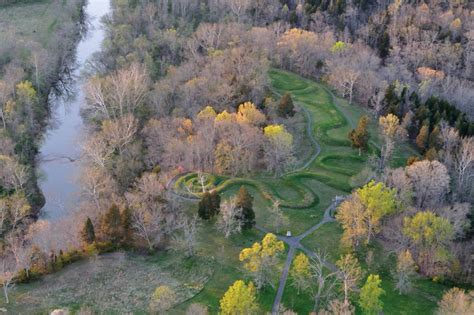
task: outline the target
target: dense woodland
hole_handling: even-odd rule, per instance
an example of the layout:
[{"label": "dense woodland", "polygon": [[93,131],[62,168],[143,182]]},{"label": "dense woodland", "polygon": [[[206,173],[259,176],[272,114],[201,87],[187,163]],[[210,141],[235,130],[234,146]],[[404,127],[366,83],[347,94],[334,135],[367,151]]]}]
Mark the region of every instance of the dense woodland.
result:
[{"label": "dense woodland", "polygon": [[[38,202],[34,170],[37,147],[49,115],[46,99],[53,86],[61,80],[70,45],[59,40],[77,27],[77,0],[60,13],[75,17],[70,24],[64,23],[49,44],[58,55],[47,54],[49,48],[34,42],[19,44],[12,39],[0,45],[0,98],[2,127],[0,150],[1,231],[5,241],[4,257],[11,256],[3,271],[10,267],[10,277],[3,276],[4,289],[15,281],[26,281],[57,270],[76,259],[121,249],[143,254],[173,249],[189,256],[196,255],[197,229],[202,222],[213,222],[224,239],[255,227],[254,198],[244,186],[233,196],[222,196],[215,190],[207,191],[206,183],[211,175],[248,178],[255,175],[278,178],[302,164],[295,145],[306,135],[293,126],[305,115],[289,94],[278,95],[269,82],[268,71],[277,67],[323,83],[353,106],[361,106],[367,113],[346,137],[352,148],[365,158],[370,175],[339,204],[335,217],[343,231],[340,245],[345,254],[336,261],[336,271],[327,272],[324,252],[311,261],[302,253],[297,255],[290,273],[299,294],[317,283],[313,299],[317,314],[354,314],[354,294],[359,295],[357,312],[377,315],[382,310],[379,274],[363,275],[361,264],[372,272],[371,261],[377,246],[395,255],[396,262],[390,273],[400,294],[411,294],[413,280],[423,276],[454,287],[471,288],[474,282],[473,264],[474,238],[474,7],[471,1],[335,0],[290,1],[278,0],[114,0],[112,13],[103,19],[107,37],[100,52],[89,62],[85,90],[87,100],[82,113],[88,127],[82,143],[81,178],[82,198],[73,215],[55,223],[41,220],[24,227],[17,226]],[[268,233],[261,242],[241,251],[239,258],[253,282],[236,281],[219,303],[222,314],[258,314],[255,294],[272,285],[284,244]],[[473,293],[453,287],[439,303],[439,314],[467,314],[474,310]],[[186,186],[186,194],[201,199],[191,212],[168,186],[174,177],[191,172],[198,173],[193,187]],[[174,293],[168,287],[158,287],[149,306],[154,313],[171,308]],[[271,210],[276,229],[290,224],[276,201]],[[413,151],[404,165],[394,163],[394,156],[407,145]],[[192,304],[187,314],[206,314],[205,305]],[[378,135],[369,134],[369,123],[375,124]]]}]

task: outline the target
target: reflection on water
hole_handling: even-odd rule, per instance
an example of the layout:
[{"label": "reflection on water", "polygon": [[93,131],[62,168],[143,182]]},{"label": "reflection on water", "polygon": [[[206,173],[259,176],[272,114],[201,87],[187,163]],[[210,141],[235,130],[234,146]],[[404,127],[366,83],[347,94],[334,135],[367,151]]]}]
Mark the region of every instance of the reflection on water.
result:
[{"label": "reflection on water", "polygon": [[84,101],[84,97],[82,88],[83,82],[79,76],[89,58],[96,52],[100,50],[104,34],[100,22],[100,18],[109,12],[110,8],[109,0],[89,0],[86,10],[89,21],[88,32],[78,45],[76,55],[77,66],[73,74],[74,81],[67,89],[71,92],[66,99],[59,97],[54,99],[52,125],[41,148],[40,181],[40,186],[46,199],[46,203],[42,211],[42,216],[49,219],[58,219],[71,211],[79,195],[79,187],[77,180],[79,166],[77,162],[81,153],[79,141],[84,127],[80,113],[80,108]]}]

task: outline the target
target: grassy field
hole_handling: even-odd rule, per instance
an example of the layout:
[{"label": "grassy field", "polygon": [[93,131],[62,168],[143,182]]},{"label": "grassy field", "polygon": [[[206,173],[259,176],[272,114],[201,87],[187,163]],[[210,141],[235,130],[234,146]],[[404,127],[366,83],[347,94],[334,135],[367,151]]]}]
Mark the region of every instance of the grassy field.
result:
[{"label": "grassy field", "polygon": [[[208,306],[212,315],[218,312],[220,299],[231,284],[238,279],[250,280],[238,259],[239,251],[262,239],[264,234],[254,229],[226,239],[216,229],[213,222],[207,222],[200,225],[198,252],[194,259],[186,259],[173,252],[159,252],[154,256],[145,258],[127,257],[124,264],[130,264],[128,283],[120,281],[115,282],[113,276],[123,265],[116,266],[113,272],[102,270],[89,281],[87,294],[75,285],[69,287],[63,283],[75,282],[70,277],[78,272],[88,273],[86,266],[94,266],[95,262],[83,262],[70,266],[63,271],[34,284],[18,287],[13,293],[16,310],[32,310],[24,305],[28,299],[34,302],[43,291],[46,297],[38,303],[41,310],[62,305],[76,307],[83,301],[87,301],[97,309],[106,312],[114,310],[112,305],[95,303],[97,297],[120,299],[126,309],[135,313],[143,312],[147,305],[146,300],[157,285],[164,282],[182,292],[176,306],[169,313],[182,314],[191,303],[200,303]],[[350,106],[342,100],[333,98],[325,86],[284,71],[271,70],[270,79],[275,92],[279,94],[289,92],[297,105],[302,106],[307,110],[312,121],[312,134],[321,147],[321,154],[305,169],[297,170],[277,179],[262,174],[249,178],[232,178],[207,174],[207,189],[216,188],[225,198],[235,194],[242,185],[247,187],[253,196],[257,224],[273,232],[269,210],[272,200],[278,199],[290,222],[282,231],[289,229],[295,235],[303,232],[321,221],[325,210],[336,195],[344,195],[352,191],[354,178],[364,170],[368,155],[359,156],[357,151],[350,148],[347,133],[365,112],[357,106]],[[395,291],[386,265],[380,261],[375,265],[385,266],[373,271],[381,274],[386,292],[384,299],[386,314],[419,314],[426,310],[432,310],[445,287],[426,280],[417,281],[414,293],[410,296],[399,296]],[[325,250],[333,263],[340,255],[339,241],[342,231],[337,223],[329,223],[322,226],[302,241],[303,245],[312,250]],[[297,294],[290,277],[287,281],[282,300],[284,306],[303,315],[312,311],[313,301],[307,293]],[[192,196],[185,187],[194,187],[194,194],[199,195],[196,174],[187,174],[176,180],[173,189],[184,195]],[[269,288],[258,293],[258,300],[262,314],[271,311],[277,289]],[[376,122],[372,121],[370,128],[372,139],[371,151],[376,151],[381,141],[377,138]],[[306,153],[301,155],[300,165],[310,158],[317,148],[308,146],[308,139],[300,139],[301,143],[307,143]],[[408,147],[399,152],[395,163],[402,163],[412,152]],[[79,290],[78,300],[73,301],[61,292]],[[377,248],[377,259],[389,261],[390,257]],[[301,117],[296,117],[300,132],[306,135]],[[195,213],[197,205],[193,202],[186,202],[189,211]],[[111,293],[105,296],[101,295],[104,290]],[[285,260],[286,255],[282,255],[281,262]]]},{"label": "grassy field", "polygon": [[30,40],[41,43],[44,47],[47,45],[52,34],[61,18],[61,12],[57,12],[55,8],[52,4],[53,0],[41,0],[33,3],[11,5],[5,6],[0,8],[0,42],[4,42],[11,39],[26,41]]}]

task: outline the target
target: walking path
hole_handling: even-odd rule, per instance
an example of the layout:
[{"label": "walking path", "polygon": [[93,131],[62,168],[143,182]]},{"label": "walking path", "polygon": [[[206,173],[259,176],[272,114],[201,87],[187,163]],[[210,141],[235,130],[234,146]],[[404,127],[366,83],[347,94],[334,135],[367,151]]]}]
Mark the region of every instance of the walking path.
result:
[{"label": "walking path", "polygon": [[[344,198],[336,198],[330,206],[325,211],[323,219],[317,224],[298,236],[278,236],[277,234],[278,239],[286,243],[289,247],[288,253],[279,282],[279,285],[272,309],[272,314],[278,314],[278,311],[286,284],[290,268],[297,249],[303,250],[309,257],[315,258],[317,254],[300,243],[303,239],[323,225],[329,222],[335,221],[331,214],[343,199]],[[336,266],[326,261],[325,262],[326,267],[334,271],[337,270]],[[257,225],[256,228],[265,233],[271,232],[262,227]]]}]

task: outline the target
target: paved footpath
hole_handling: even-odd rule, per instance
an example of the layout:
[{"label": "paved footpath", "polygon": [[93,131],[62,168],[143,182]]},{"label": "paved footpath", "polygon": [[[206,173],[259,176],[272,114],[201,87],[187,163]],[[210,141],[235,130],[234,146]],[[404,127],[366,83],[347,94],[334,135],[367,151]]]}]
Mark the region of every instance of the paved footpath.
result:
[{"label": "paved footpath", "polygon": [[[289,247],[288,253],[279,282],[279,286],[277,292],[272,308],[272,315],[277,315],[286,284],[291,265],[297,249],[304,251],[309,256],[315,258],[316,254],[301,244],[301,241],[310,234],[326,223],[335,221],[331,214],[343,199],[336,199],[325,211],[323,220],[300,235],[292,237],[282,236],[277,235],[278,239],[286,243]],[[325,264],[328,268],[334,271],[338,269],[334,265],[326,261]],[[271,232],[266,229],[257,225],[256,228],[265,233]]]}]

